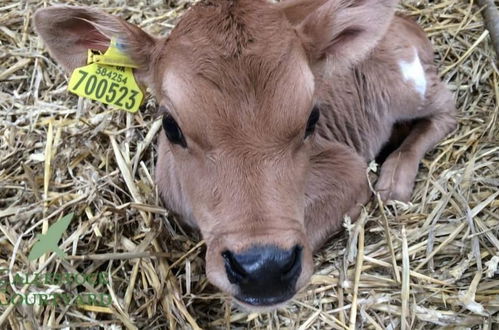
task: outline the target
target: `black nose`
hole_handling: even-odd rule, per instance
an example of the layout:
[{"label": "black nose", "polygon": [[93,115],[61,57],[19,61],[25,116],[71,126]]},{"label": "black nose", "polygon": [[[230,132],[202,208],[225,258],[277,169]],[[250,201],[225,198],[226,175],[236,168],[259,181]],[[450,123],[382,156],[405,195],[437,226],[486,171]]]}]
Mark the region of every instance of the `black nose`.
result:
[{"label": "black nose", "polygon": [[273,305],[290,299],[296,292],[296,282],[301,272],[301,261],[302,247],[296,246],[289,250],[285,250],[269,245],[264,246],[255,246],[244,252],[245,253],[235,254],[229,251],[224,251],[222,255],[225,261],[225,268],[229,281],[239,287],[239,293],[236,298],[248,304],[261,306],[266,305]]}]

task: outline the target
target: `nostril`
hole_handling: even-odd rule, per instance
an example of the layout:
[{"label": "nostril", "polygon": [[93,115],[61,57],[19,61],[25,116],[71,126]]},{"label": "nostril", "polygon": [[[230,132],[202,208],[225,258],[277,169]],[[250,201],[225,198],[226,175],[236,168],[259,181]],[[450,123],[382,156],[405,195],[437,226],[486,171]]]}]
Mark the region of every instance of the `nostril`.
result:
[{"label": "nostril", "polygon": [[295,276],[297,272],[301,271],[301,261],[302,247],[297,245],[293,249],[288,261],[282,268],[282,275],[286,278]]},{"label": "nostril", "polygon": [[224,262],[227,275],[230,282],[234,284],[238,284],[247,278],[248,274],[237,261],[232,252],[227,250],[221,253],[223,258],[224,258]]},{"label": "nostril", "polygon": [[287,263],[283,267],[283,273],[287,273],[293,269],[296,265],[300,258],[301,254],[301,247],[297,246],[296,245],[293,249],[289,259]]}]

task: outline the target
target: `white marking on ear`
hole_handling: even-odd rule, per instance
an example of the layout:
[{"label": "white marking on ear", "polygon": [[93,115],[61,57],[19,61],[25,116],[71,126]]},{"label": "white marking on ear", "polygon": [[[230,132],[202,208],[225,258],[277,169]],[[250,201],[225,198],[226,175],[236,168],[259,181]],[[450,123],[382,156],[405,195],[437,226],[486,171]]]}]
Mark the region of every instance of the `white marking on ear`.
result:
[{"label": "white marking on ear", "polygon": [[427,83],[423,67],[418,56],[417,51],[415,53],[415,57],[412,62],[400,61],[399,65],[404,78],[407,81],[411,81],[415,84],[416,89],[422,97],[424,97],[426,90]]}]

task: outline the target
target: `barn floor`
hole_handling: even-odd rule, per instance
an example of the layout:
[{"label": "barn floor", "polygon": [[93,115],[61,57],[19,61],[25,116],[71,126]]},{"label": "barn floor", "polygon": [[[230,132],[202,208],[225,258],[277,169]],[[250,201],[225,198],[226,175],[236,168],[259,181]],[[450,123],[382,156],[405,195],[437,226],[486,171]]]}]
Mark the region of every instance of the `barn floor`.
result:
[{"label": "barn floor", "polygon": [[[493,51],[479,11],[471,1],[406,1],[400,10],[418,19],[432,39],[443,78],[454,91],[458,106],[459,128],[426,157],[421,166],[412,203],[383,206],[375,201],[369,203],[359,221],[343,234],[331,240],[315,257],[316,271],[311,284],[286,307],[273,313],[249,314],[234,307],[230,299],[208,283],[204,273],[204,246],[197,233],[186,233],[178,224],[177,219],[162,208],[153,183],[155,160],[155,136],[160,129],[154,100],[149,99],[144,110],[136,115],[131,115],[88,100],[79,99],[66,91],[68,78],[48,55],[32,28],[31,20],[34,10],[55,1],[23,1],[3,0],[0,4],[0,329],[100,328],[159,329],[240,328],[263,329],[345,329],[351,326],[370,329],[396,329],[404,322],[412,329],[451,328],[495,329],[499,328],[499,124],[499,69],[495,66]],[[155,34],[166,34],[188,6],[188,1],[147,0],[137,1],[106,0],[96,1],[83,0],[64,3],[92,5],[121,16]],[[16,281],[16,274],[103,274],[104,281],[82,285],[65,283],[62,288],[73,298],[84,293],[104,294],[111,300],[103,306],[59,301],[48,306],[8,303],[14,295],[61,293],[61,286]],[[30,262],[27,257],[39,233],[62,216],[73,212],[75,216],[60,243],[70,256],[64,260],[53,255]]]}]

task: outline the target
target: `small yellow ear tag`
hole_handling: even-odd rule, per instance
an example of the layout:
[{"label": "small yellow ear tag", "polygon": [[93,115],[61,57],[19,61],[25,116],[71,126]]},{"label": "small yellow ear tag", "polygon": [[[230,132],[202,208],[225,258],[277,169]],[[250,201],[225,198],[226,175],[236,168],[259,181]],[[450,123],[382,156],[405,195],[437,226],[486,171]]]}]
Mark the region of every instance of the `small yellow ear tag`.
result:
[{"label": "small yellow ear tag", "polygon": [[129,58],[118,49],[115,40],[112,40],[109,48],[103,55],[95,54],[89,50],[88,61],[88,65],[74,69],[68,85],[68,90],[77,95],[111,105],[130,112],[137,112],[144,99],[144,94],[135,80],[133,73],[133,68],[138,68]]},{"label": "small yellow ear tag", "polygon": [[96,63],[106,65],[115,66],[119,66],[133,68],[138,68],[138,66],[125,54],[120,50],[121,46],[116,41],[116,39],[111,39],[110,46],[103,55],[98,54],[94,54],[91,52],[89,52],[88,59],[88,63]]}]

